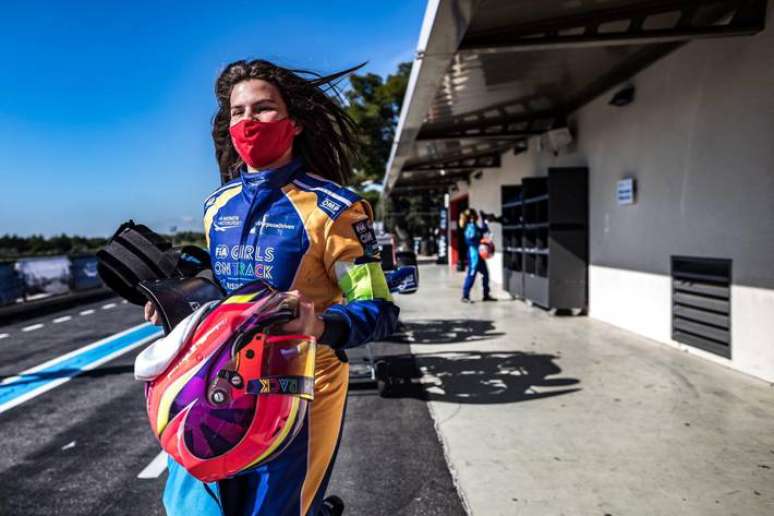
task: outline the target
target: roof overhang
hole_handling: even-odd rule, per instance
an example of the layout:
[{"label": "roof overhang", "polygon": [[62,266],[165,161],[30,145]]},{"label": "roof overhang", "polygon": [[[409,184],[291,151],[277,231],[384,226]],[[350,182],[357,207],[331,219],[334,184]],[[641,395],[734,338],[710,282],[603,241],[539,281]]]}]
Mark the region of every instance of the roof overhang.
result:
[{"label": "roof overhang", "polygon": [[564,124],[568,115],[602,93],[619,84],[688,41],[699,38],[753,35],[765,27],[767,0],[524,0],[429,0],[408,87],[386,171],[382,196],[387,196],[402,184],[418,181],[403,174],[423,170],[425,181],[437,183],[441,178],[468,173],[481,168],[498,167],[501,153],[512,148],[517,152],[526,148],[526,138]]}]

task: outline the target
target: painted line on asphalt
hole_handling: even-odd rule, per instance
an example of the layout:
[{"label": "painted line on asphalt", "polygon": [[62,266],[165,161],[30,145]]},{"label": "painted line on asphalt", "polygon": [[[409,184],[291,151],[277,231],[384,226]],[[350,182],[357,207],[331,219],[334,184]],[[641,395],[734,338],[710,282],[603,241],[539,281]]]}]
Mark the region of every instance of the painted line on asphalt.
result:
[{"label": "painted line on asphalt", "polygon": [[9,337],[9,334],[7,333],[2,333],[4,334],[0,334],[0,340],[5,338]]},{"label": "painted line on asphalt", "polygon": [[116,306],[116,303],[109,303],[102,306],[101,309],[106,310],[113,308]]},{"label": "painted line on asphalt", "polygon": [[138,474],[137,478],[142,479],[154,479],[159,477],[167,467],[167,456],[166,452],[162,451]]},{"label": "painted line on asphalt", "polygon": [[95,313],[95,310],[93,309],[88,309],[90,310],[85,310],[80,312],[79,315],[84,316],[89,315]]},{"label": "painted line on asphalt", "polygon": [[70,315],[66,316],[59,317],[53,320],[53,323],[56,324],[68,321],[72,319],[72,316],[68,316]]},{"label": "painted line on asphalt", "polygon": [[36,330],[41,328],[45,325],[41,323],[40,323],[22,328],[21,332],[28,332]]},{"label": "painted line on asphalt", "polygon": [[148,323],[143,323],[50,360],[0,382],[0,414],[12,408],[38,396],[66,382],[85,371],[91,370],[103,364],[159,337],[163,334],[159,328]]}]

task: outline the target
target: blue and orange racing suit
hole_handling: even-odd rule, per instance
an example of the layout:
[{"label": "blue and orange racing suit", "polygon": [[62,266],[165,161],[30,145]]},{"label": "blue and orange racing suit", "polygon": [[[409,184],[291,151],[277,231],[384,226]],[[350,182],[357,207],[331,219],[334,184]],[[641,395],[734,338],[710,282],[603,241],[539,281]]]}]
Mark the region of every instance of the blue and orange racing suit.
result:
[{"label": "blue and orange racing suit", "polygon": [[191,476],[173,460],[169,460],[169,475],[163,498],[168,515],[314,515],[318,514],[335,457],[343,421],[348,385],[348,367],[343,350],[385,337],[394,332],[399,310],[392,302],[378,256],[370,206],[353,192],[332,182],[306,172],[302,162],[297,159],[285,167],[253,173],[242,172],[241,176],[216,190],[205,202],[204,227],[215,276],[224,289],[229,292],[256,278],[264,280],[282,291],[297,289],[313,301],[326,326],[317,351],[315,378],[315,397],[299,435],[280,456],[259,468],[218,483],[205,484]]},{"label": "blue and orange racing suit", "polygon": [[468,221],[464,231],[465,242],[468,250],[468,267],[463,286],[463,298],[469,298],[471,290],[475,280],[476,273],[481,273],[483,286],[483,297],[489,297],[490,291],[489,283],[488,268],[484,259],[480,257],[479,251],[479,247],[482,238],[489,230],[485,221],[481,228],[472,221]]}]

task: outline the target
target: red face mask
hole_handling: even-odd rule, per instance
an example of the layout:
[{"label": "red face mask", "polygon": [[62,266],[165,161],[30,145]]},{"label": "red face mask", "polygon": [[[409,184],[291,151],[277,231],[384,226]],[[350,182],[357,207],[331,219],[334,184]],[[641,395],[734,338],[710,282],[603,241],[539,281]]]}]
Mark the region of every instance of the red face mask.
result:
[{"label": "red face mask", "polygon": [[278,121],[264,122],[248,119],[243,120],[230,127],[229,131],[235,148],[246,164],[252,168],[259,169],[268,165],[279,159],[291,147],[294,137],[294,125],[289,117]]}]

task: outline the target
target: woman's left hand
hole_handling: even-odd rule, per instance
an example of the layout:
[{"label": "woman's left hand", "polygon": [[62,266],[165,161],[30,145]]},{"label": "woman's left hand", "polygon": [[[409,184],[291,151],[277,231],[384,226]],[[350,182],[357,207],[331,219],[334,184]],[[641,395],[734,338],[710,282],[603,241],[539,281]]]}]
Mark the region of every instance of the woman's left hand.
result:
[{"label": "woman's left hand", "polygon": [[295,334],[310,335],[319,338],[322,334],[325,328],[324,321],[318,317],[315,311],[314,304],[310,299],[305,296],[298,290],[287,292],[298,299],[298,317],[290,321],[282,326],[282,332],[289,334]]}]

